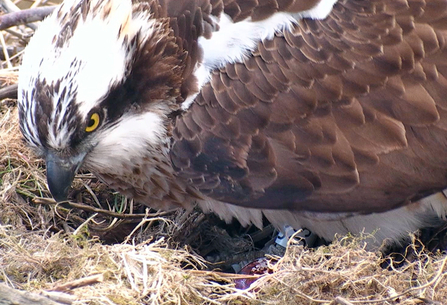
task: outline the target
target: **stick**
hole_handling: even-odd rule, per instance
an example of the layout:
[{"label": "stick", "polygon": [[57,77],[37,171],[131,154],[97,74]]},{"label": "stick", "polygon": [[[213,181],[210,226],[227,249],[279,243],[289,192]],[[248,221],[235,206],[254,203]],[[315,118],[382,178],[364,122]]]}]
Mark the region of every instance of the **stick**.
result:
[{"label": "stick", "polygon": [[0,100],[7,98],[15,99],[17,98],[18,90],[18,84],[13,84],[1,89],[0,90]]},{"label": "stick", "polygon": [[0,17],[0,30],[4,30],[10,27],[14,26],[21,25],[43,20],[46,17],[55,9],[55,6],[49,6],[47,7],[38,7],[9,13]]},{"label": "stick", "polygon": [[335,301],[335,304],[346,305],[352,305],[354,304],[350,302],[346,299],[342,297],[338,296],[339,297],[336,297],[334,301]]},{"label": "stick", "polygon": [[[172,214],[174,211],[167,211],[154,213],[144,214],[124,214],[97,208],[83,204],[66,201],[66,202],[70,207],[80,209],[85,211],[92,212],[113,217],[121,219],[137,219],[146,217],[150,218],[155,217],[160,217]],[[32,201],[35,204],[46,204],[44,205],[53,204],[57,204],[53,199],[45,198],[33,198]]]},{"label": "stick", "polygon": [[51,290],[53,291],[66,291],[85,286],[92,285],[98,283],[103,282],[104,278],[103,274],[96,274],[94,275],[93,275],[76,280],[65,283],[65,284],[57,285]]},{"label": "stick", "polygon": [[9,305],[61,305],[63,303],[55,302],[48,298],[31,292],[23,291],[11,288],[1,283],[0,284],[0,304]]},{"label": "stick", "polygon": [[11,63],[9,54],[7,52],[7,48],[3,33],[1,31],[0,34],[0,42],[2,46],[3,52],[3,54],[5,58],[5,62],[7,63],[7,67],[8,69],[12,69],[13,67],[12,63]]}]

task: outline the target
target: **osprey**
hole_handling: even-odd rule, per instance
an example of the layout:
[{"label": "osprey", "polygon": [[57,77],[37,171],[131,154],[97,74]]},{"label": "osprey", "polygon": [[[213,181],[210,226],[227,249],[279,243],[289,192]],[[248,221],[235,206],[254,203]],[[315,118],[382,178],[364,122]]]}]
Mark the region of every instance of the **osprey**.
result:
[{"label": "osprey", "polygon": [[155,208],[191,207],[197,203],[205,212],[214,212],[227,221],[235,218],[245,225],[252,223],[260,227],[264,216],[276,226],[306,227],[330,241],[336,233],[378,230],[375,236],[378,242],[388,238],[398,241],[410,231],[439,222],[446,215],[447,201],[441,191],[447,186],[447,0],[79,0],[66,0],[42,23],[27,47],[20,70],[19,89],[20,127],[26,141],[45,159],[49,189],[56,200],[64,200],[74,176],[81,166],[124,195]]}]

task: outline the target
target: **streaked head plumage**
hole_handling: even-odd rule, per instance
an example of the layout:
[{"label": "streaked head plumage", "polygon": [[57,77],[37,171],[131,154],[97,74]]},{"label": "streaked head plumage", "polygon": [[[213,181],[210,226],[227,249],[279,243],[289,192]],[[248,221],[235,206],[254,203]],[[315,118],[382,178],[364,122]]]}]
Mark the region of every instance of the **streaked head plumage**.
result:
[{"label": "streaked head plumage", "polygon": [[[100,169],[116,170],[116,164],[127,162],[151,150],[163,150],[166,145],[166,116],[179,105],[185,51],[178,46],[165,19],[154,18],[148,2],[133,2],[129,0],[68,0],[56,9],[41,25],[27,47],[20,72],[19,87],[19,104],[20,126],[26,141],[47,159],[47,171],[52,171],[56,180],[63,180],[70,185],[73,175],[83,163],[91,170]],[[70,173],[69,179],[60,178]]]},{"label": "streaked head plumage", "polygon": [[[131,2],[114,0],[110,1],[98,0],[86,1],[70,0],[65,2],[50,16],[43,22],[27,47],[20,73],[19,92],[20,114],[23,118],[22,130],[28,142],[35,146],[50,147],[56,149],[63,149],[69,145],[68,141],[76,139],[74,126],[80,126],[79,121],[89,124],[91,115],[108,94],[110,90],[125,80],[133,60],[134,51],[154,32],[155,21],[151,20],[149,11],[144,9],[134,14]],[[99,112],[101,119],[107,114]]]}]

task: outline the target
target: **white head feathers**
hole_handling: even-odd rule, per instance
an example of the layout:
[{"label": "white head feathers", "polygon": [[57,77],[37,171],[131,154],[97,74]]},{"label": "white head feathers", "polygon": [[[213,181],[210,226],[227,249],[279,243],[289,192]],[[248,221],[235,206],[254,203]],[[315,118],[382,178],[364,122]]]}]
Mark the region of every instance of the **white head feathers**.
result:
[{"label": "white head feathers", "polygon": [[[20,72],[19,92],[31,91],[38,80],[49,86],[57,86],[58,90],[47,93],[51,95],[53,113],[48,130],[58,130],[57,135],[49,135],[48,139],[53,147],[64,146],[67,137],[68,129],[61,120],[70,102],[75,102],[82,117],[86,118],[90,110],[105,97],[112,86],[124,80],[137,44],[143,43],[154,31],[155,21],[151,20],[149,10],[134,12],[131,0],[67,0],[43,21],[28,45]],[[32,113],[35,101],[29,100],[21,103],[28,103],[27,107]],[[61,94],[64,89],[72,94]],[[71,100],[75,93],[76,101]],[[26,99],[33,99],[30,95]],[[59,113],[55,116],[57,108]]]}]

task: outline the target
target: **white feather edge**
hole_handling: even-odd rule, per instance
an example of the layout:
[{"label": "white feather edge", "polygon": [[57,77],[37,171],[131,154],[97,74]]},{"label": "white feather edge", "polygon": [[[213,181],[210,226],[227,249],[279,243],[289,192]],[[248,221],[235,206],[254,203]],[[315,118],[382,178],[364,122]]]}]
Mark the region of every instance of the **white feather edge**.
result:
[{"label": "white feather edge", "polygon": [[[210,39],[200,37],[198,41],[199,45],[203,51],[203,61],[197,65],[195,72],[198,81],[199,89],[209,82],[211,73],[215,69],[225,66],[228,63],[234,63],[241,62],[254,51],[259,41],[273,38],[274,34],[278,32],[288,30],[302,18],[324,19],[328,16],[337,0],[322,0],[312,9],[298,13],[293,14],[291,13],[279,12],[264,20],[255,22],[248,18],[242,21],[234,23],[227,14],[222,13],[218,22],[220,30],[213,33]],[[187,98],[182,104],[182,109],[185,110],[190,107],[198,93],[195,93]]]},{"label": "white feather edge", "polygon": [[263,226],[263,214],[279,231],[283,230],[288,224],[296,229],[306,228],[328,241],[332,241],[336,235],[342,236],[351,233],[355,235],[361,233],[367,235],[371,234],[371,238],[366,240],[370,249],[381,246],[384,241],[389,240],[398,243],[409,239],[409,234],[423,227],[432,227],[440,225],[442,220],[446,220],[447,210],[447,199],[443,192],[439,192],[408,205],[382,213],[375,213],[364,215],[350,215],[341,213],[337,214],[296,212],[287,210],[262,210],[237,206],[209,199],[198,203],[204,212],[212,212],[228,223],[234,218],[245,226],[253,224],[259,228]]}]

